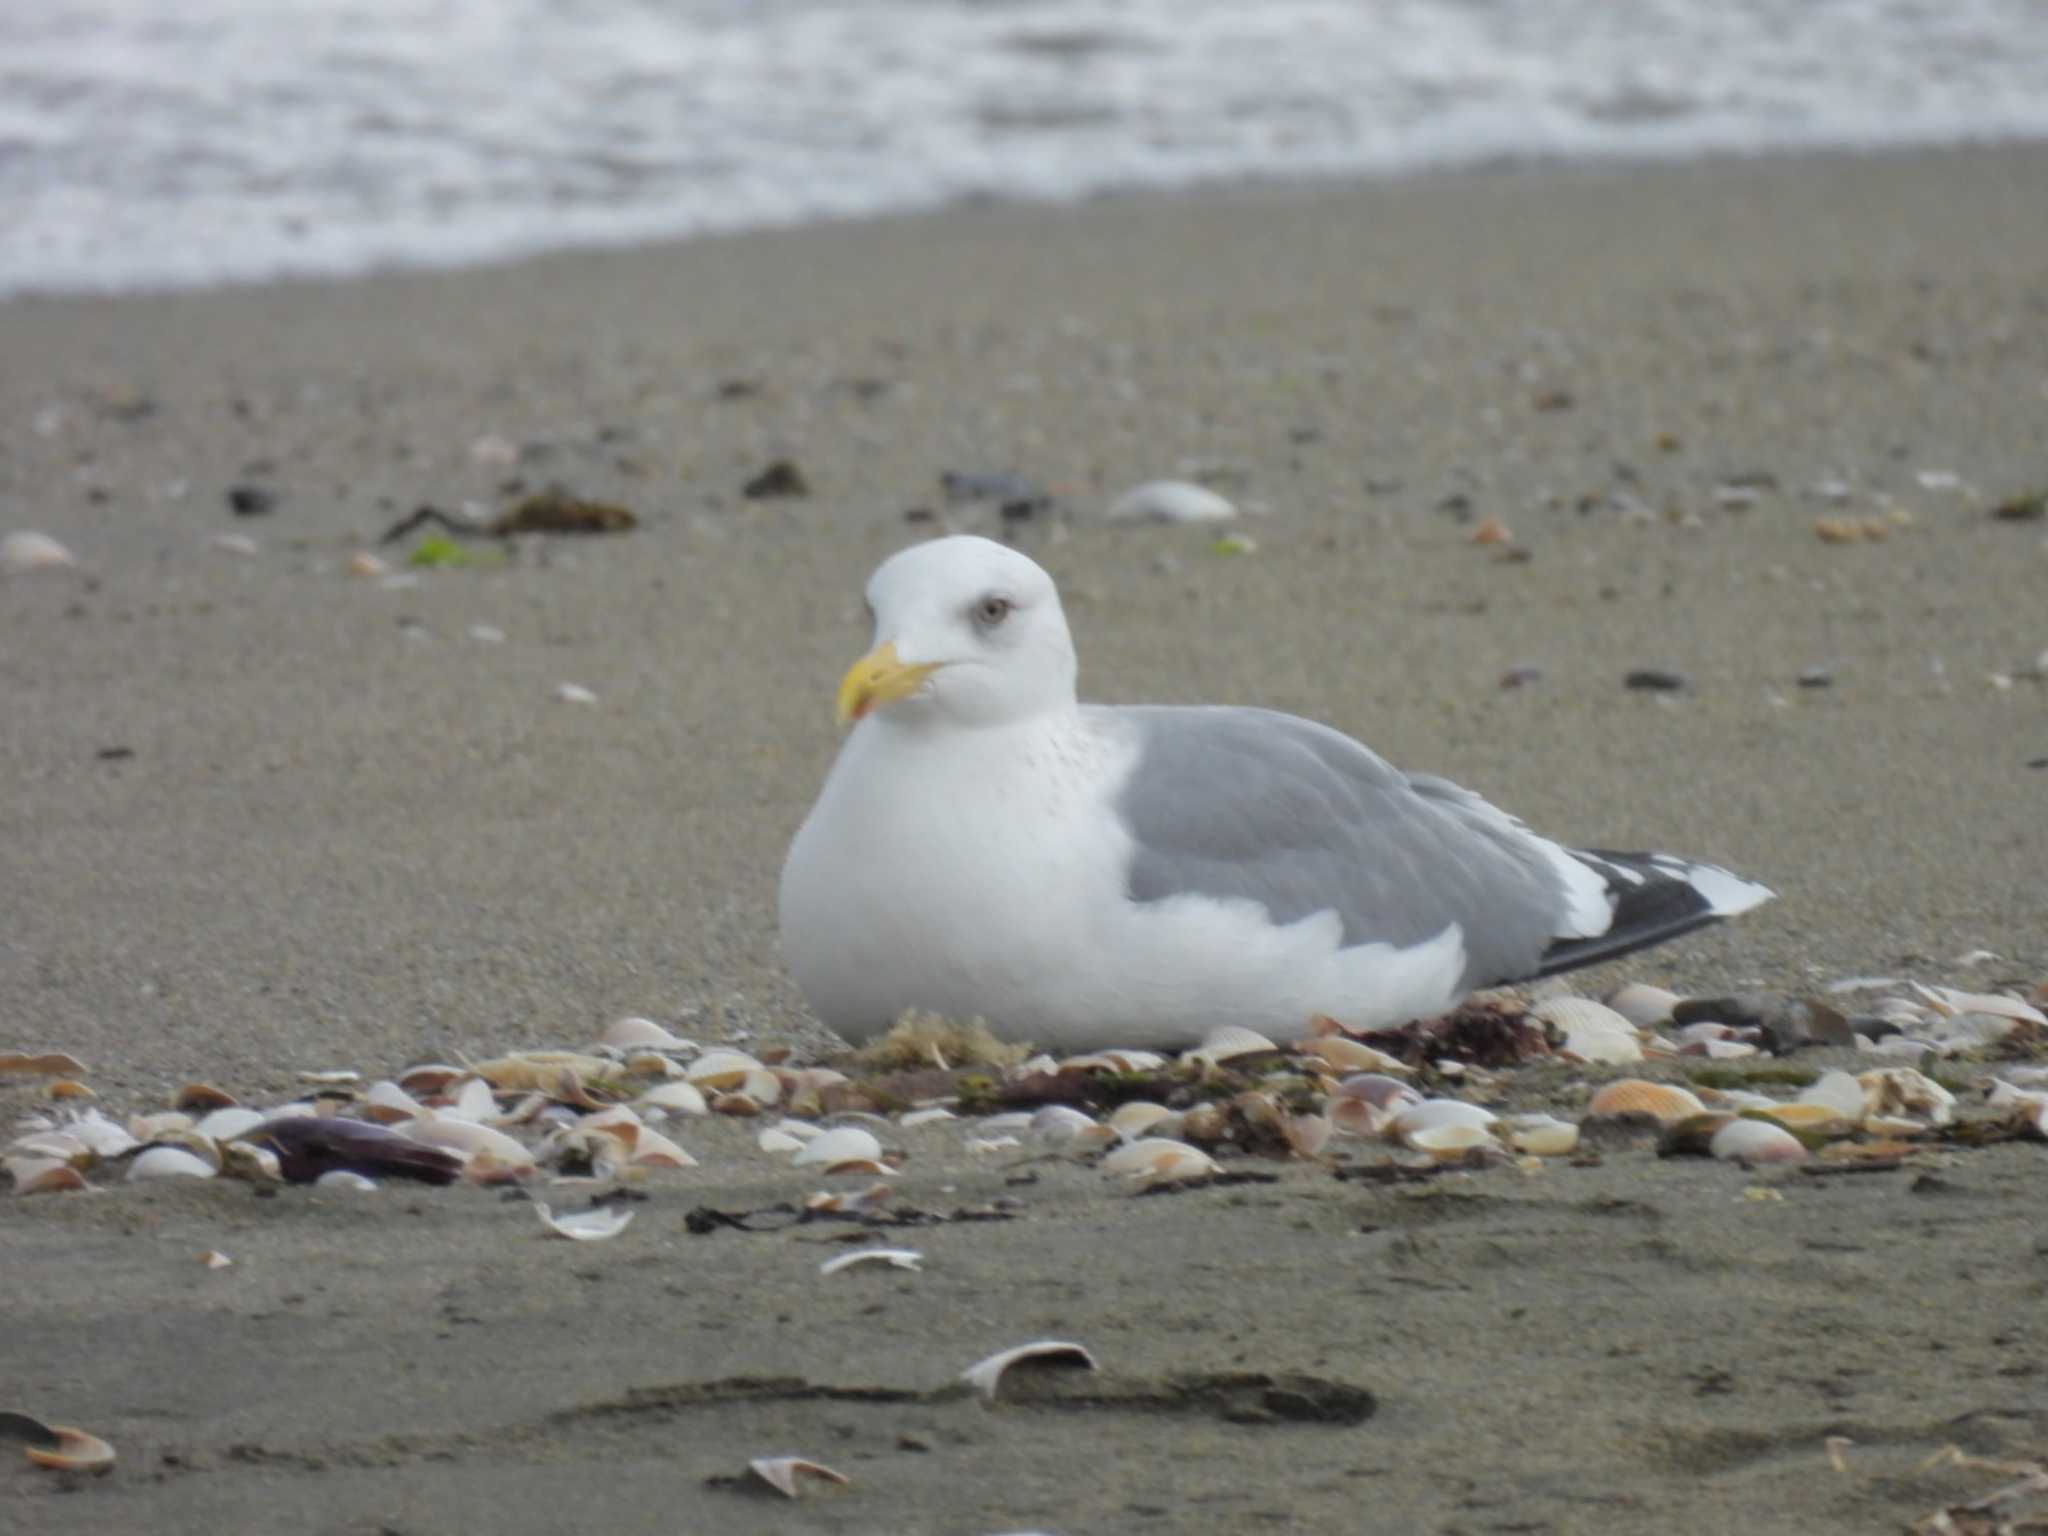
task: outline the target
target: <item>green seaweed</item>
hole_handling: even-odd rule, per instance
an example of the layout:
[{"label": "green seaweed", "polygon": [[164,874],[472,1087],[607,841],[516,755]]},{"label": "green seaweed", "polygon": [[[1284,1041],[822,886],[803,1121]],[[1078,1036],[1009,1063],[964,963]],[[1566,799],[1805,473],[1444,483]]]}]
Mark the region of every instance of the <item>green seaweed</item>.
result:
[{"label": "green seaweed", "polygon": [[1817,1081],[1820,1074],[1813,1070],[1789,1066],[1761,1066],[1744,1069],[1732,1067],[1705,1067],[1696,1069],[1689,1074],[1689,1080],[1693,1085],[1722,1090],[1782,1086],[1805,1087]]}]

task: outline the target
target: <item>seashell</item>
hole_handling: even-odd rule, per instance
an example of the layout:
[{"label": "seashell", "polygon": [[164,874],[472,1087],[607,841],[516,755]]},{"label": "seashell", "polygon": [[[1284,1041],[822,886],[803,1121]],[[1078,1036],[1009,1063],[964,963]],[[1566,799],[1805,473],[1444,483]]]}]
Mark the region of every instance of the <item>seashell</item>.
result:
[{"label": "seashell", "polygon": [[215,1141],[231,1140],[245,1134],[271,1117],[264,1112],[242,1106],[235,1106],[230,1108],[217,1109],[202,1117],[193,1127],[193,1134]]},{"label": "seashell", "polygon": [[82,1138],[65,1131],[43,1131],[17,1138],[9,1147],[10,1154],[45,1160],[61,1161],[82,1168],[93,1163],[94,1154],[90,1144]]},{"label": "seashell", "polygon": [[21,1439],[23,1430],[31,1430],[23,1451],[32,1464],[46,1469],[83,1473],[103,1473],[111,1469],[117,1455],[109,1442],[75,1427],[55,1425],[43,1426],[24,1415],[6,1414],[5,1418],[12,1421],[8,1426]]},{"label": "seashell", "polygon": [[[506,1092],[543,1092],[560,1097],[579,1097],[581,1083],[614,1081],[617,1070],[613,1063],[601,1056],[569,1051],[530,1051],[515,1053],[476,1064],[468,1071]],[[573,1075],[576,1091],[565,1096],[564,1072]],[[410,1072],[400,1081],[410,1092],[430,1091],[414,1087]]]},{"label": "seashell", "polygon": [[489,1083],[478,1077],[471,1077],[464,1081],[451,1100],[437,1112],[441,1117],[480,1122],[495,1118],[498,1108],[496,1097]]},{"label": "seashell", "polygon": [[187,1084],[180,1088],[173,1099],[173,1108],[186,1111],[210,1111],[237,1106],[239,1102],[232,1094],[211,1085],[196,1082]]},{"label": "seashell", "polygon": [[48,1099],[59,1101],[69,1100],[74,1101],[96,1099],[96,1093],[84,1084],[71,1079],[56,1079],[46,1085],[43,1092]]},{"label": "seashell", "polygon": [[1865,1091],[1863,1085],[1853,1074],[1837,1069],[1830,1069],[1803,1091],[1798,1102],[1831,1110],[1852,1124],[1859,1123],[1865,1113]]},{"label": "seashell", "polygon": [[792,1158],[792,1166],[824,1165],[828,1167],[854,1161],[879,1161],[882,1149],[876,1137],[867,1131],[855,1126],[839,1126],[811,1138]]},{"label": "seashell", "polygon": [[873,1176],[887,1175],[896,1171],[887,1160],[865,1157],[852,1157],[833,1162],[822,1171],[828,1176],[866,1175]]},{"label": "seashell", "polygon": [[673,1034],[657,1022],[640,1016],[626,1016],[615,1021],[606,1029],[602,1038],[604,1043],[618,1047],[652,1047],[668,1050],[688,1049],[691,1043]]},{"label": "seashell", "polygon": [[254,1182],[280,1182],[283,1178],[281,1161],[276,1152],[268,1148],[241,1142],[229,1142],[221,1145],[221,1171],[224,1175]]},{"label": "seashell", "polygon": [[713,1049],[700,1055],[685,1068],[685,1079],[705,1090],[730,1090],[742,1088],[750,1073],[765,1072],[764,1064],[746,1053],[727,1049]]},{"label": "seashell", "polygon": [[1107,1119],[1106,1124],[1126,1141],[1138,1140],[1163,1122],[1175,1118],[1175,1112],[1162,1105],[1142,1100],[1133,1100],[1120,1105]]},{"label": "seashell", "polygon": [[1668,1125],[1706,1112],[1706,1105],[1686,1088],[1634,1078],[1626,1078],[1609,1082],[1596,1091],[1585,1110],[1590,1117],[1634,1114],[1649,1115]]},{"label": "seashell", "polygon": [[1318,1058],[1333,1070],[1349,1074],[1412,1074],[1414,1069],[1391,1055],[1344,1035],[1328,1035],[1298,1041],[1294,1048],[1298,1053]]},{"label": "seashell", "polygon": [[1975,1013],[2007,1018],[2041,1028],[2048,1027],[2048,1015],[2013,995],[1969,993],[1953,989],[1927,986],[1913,981],[1912,990],[1937,1013],[1944,1016]]},{"label": "seashell", "polygon": [[1857,1123],[1827,1104],[1794,1101],[1751,1112],[1787,1129],[1813,1136],[1831,1137],[1848,1135]]},{"label": "seashell", "polygon": [[458,1154],[466,1159],[490,1157],[494,1172],[516,1167],[529,1176],[537,1171],[532,1154],[522,1143],[500,1130],[474,1122],[456,1119],[423,1118],[404,1125],[402,1135],[412,1141]]},{"label": "seashell", "polygon": [[697,1166],[699,1162],[678,1144],[656,1131],[641,1127],[630,1160],[632,1165],[646,1167],[686,1168]]},{"label": "seashell", "polygon": [[153,1141],[168,1133],[190,1129],[194,1123],[191,1115],[178,1111],[163,1111],[152,1114],[139,1114],[130,1116],[124,1127],[137,1144]]},{"label": "seashell", "polygon": [[1299,1157],[1312,1158],[1320,1154],[1329,1141],[1334,1130],[1333,1121],[1326,1115],[1297,1114],[1284,1117],[1280,1123],[1280,1130],[1289,1147]]},{"label": "seashell", "polygon": [[77,562],[70,550],[49,535],[35,531],[14,531],[0,538],[0,570],[10,574],[25,574],[32,571],[75,566]]},{"label": "seashell", "polygon": [[183,1147],[157,1145],[146,1148],[133,1159],[125,1176],[128,1181],[146,1181],[186,1177],[208,1179],[215,1177],[219,1171],[215,1165]]},{"label": "seashell", "polygon": [[1467,1123],[1442,1123],[1423,1126],[1404,1133],[1400,1138],[1405,1146],[1440,1160],[1456,1160],[1473,1151],[1500,1146],[1486,1127]]},{"label": "seashell", "polygon": [[1187,1143],[1161,1138],[1146,1138],[1129,1143],[1106,1156],[1100,1166],[1105,1173],[1128,1178],[1148,1186],[1155,1183],[1180,1182],[1209,1176],[1221,1171],[1219,1165],[1205,1153]]},{"label": "seashell", "polygon": [[426,1115],[430,1112],[399,1084],[381,1080],[372,1084],[363,1097],[361,1112],[365,1117],[379,1124],[394,1125]]},{"label": "seashell", "polygon": [[79,1170],[66,1161],[27,1155],[9,1155],[3,1163],[13,1181],[15,1194],[20,1195],[69,1191],[88,1188],[87,1181]]},{"label": "seashell", "polygon": [[770,1127],[760,1132],[756,1139],[759,1150],[773,1154],[792,1153],[801,1150],[805,1144],[803,1140],[780,1127]]},{"label": "seashell", "polygon": [[733,1091],[713,1093],[709,1101],[709,1110],[714,1114],[745,1118],[759,1115],[764,1106],[753,1097],[743,1092]]},{"label": "seashell", "polygon": [[1566,996],[1546,999],[1530,1010],[1531,1017],[1558,1030],[1565,1037],[1559,1054],[1582,1063],[1621,1064],[1644,1059],[1636,1027],[1618,1011],[1590,999]]},{"label": "seashell", "polygon": [[335,1189],[358,1193],[374,1191],[378,1186],[376,1181],[352,1170],[342,1169],[333,1169],[319,1175],[313,1182],[316,1189]]},{"label": "seashell", "polygon": [[1881,1116],[1887,1120],[1886,1129],[1895,1129],[1902,1119],[1907,1129],[1946,1125],[1953,1121],[1955,1102],[1953,1094],[1917,1070],[1907,1067],[1892,1067],[1859,1074],[1857,1080],[1864,1092],[1863,1119],[1868,1123]]},{"label": "seashell", "polygon": [[992,1402],[997,1396],[1002,1377],[1013,1366],[1027,1362],[1043,1365],[1077,1366],[1090,1371],[1098,1369],[1095,1359],[1085,1347],[1073,1342],[1045,1340],[1019,1345],[988,1356],[963,1372],[961,1379]]},{"label": "seashell", "polygon": [[[1067,1105],[1053,1104],[1045,1106],[1030,1116],[1026,1123],[1031,1134],[1048,1145],[1065,1146],[1082,1134],[1097,1128],[1097,1122],[1084,1112]],[[983,1130],[994,1129],[990,1122],[983,1121]]]},{"label": "seashell", "polygon": [[[1013,1135],[1002,1135],[995,1137],[971,1137],[964,1143],[964,1149],[971,1155],[984,1155],[1022,1145],[1021,1141]],[[1090,1129],[1098,1130],[1107,1129],[1103,1127],[1094,1127]]]},{"label": "seashell", "polygon": [[957,1118],[951,1110],[943,1107],[934,1106],[903,1113],[897,1121],[902,1128],[914,1128],[924,1125]]},{"label": "seashell", "polygon": [[199,1255],[200,1262],[204,1263],[207,1268],[215,1271],[232,1266],[234,1261],[226,1254],[218,1250],[208,1250]]},{"label": "seashell", "polygon": [[1223,1026],[1209,1032],[1196,1050],[1186,1053],[1182,1059],[1205,1067],[1212,1067],[1239,1057],[1276,1051],[1280,1048],[1270,1039],[1257,1031],[1241,1026]]},{"label": "seashell", "polygon": [[1121,494],[1107,507],[1106,518],[1113,523],[1151,522],[1179,524],[1227,521],[1237,517],[1237,508],[1226,498],[1205,486],[1185,481],[1162,479],[1142,483]]},{"label": "seashell", "polygon": [[884,1248],[863,1248],[843,1254],[823,1262],[820,1267],[820,1275],[829,1276],[864,1263],[885,1263],[893,1267],[915,1271],[922,1269],[923,1254],[915,1250]]},{"label": "seashell", "polygon": [[1427,1099],[1402,1109],[1387,1123],[1385,1134],[1414,1144],[1412,1139],[1415,1133],[1451,1126],[1473,1127],[1484,1130],[1498,1118],[1485,1108],[1462,1101],[1447,1099]]},{"label": "seashell", "polygon": [[1639,1029],[1659,1028],[1671,1022],[1674,1008],[1684,999],[1679,995],[1662,988],[1642,983],[1629,983],[1615,990],[1604,1001],[1606,1006],[1622,1016]]},{"label": "seashell", "polygon": [[1566,1155],[1576,1148],[1579,1137],[1579,1127],[1571,1122],[1541,1114],[1524,1114],[1507,1117],[1497,1123],[1498,1134],[1514,1150],[1540,1157]]},{"label": "seashell", "polygon": [[[410,1095],[434,1095],[442,1092],[462,1078],[472,1075],[470,1069],[435,1063],[425,1063],[410,1067],[398,1075],[396,1085]],[[527,1084],[529,1090],[538,1084]]]},{"label": "seashell", "polygon": [[566,1239],[582,1242],[609,1240],[618,1236],[631,1222],[635,1214],[633,1210],[614,1207],[597,1207],[556,1217],[546,1203],[535,1200],[534,1208],[542,1223],[555,1234]]},{"label": "seashell", "polygon": [[598,695],[588,687],[571,681],[565,681],[557,685],[554,692],[556,698],[564,702],[582,705],[595,705],[598,701]]},{"label": "seashell", "polygon": [[1166,1064],[1165,1056],[1149,1051],[1114,1048],[1060,1061],[1055,1069],[1060,1074],[1093,1071],[1105,1071],[1126,1075],[1156,1071]]},{"label": "seashell", "polygon": [[1713,1158],[1751,1164],[1795,1163],[1805,1161],[1808,1154],[1800,1140],[1784,1127],[1765,1120],[1737,1118],[1719,1127],[1708,1140],[1707,1149]]},{"label": "seashell", "polygon": [[83,1144],[93,1156],[102,1159],[111,1159],[124,1155],[143,1144],[143,1140],[95,1109],[74,1113],[64,1122],[63,1130],[57,1134],[65,1135]]},{"label": "seashell", "polygon": [[1368,1072],[1348,1075],[1338,1083],[1333,1096],[1359,1100],[1391,1115],[1423,1102],[1425,1096],[1412,1086],[1382,1073]]},{"label": "seashell", "polygon": [[793,1456],[751,1459],[748,1464],[754,1475],[790,1499],[799,1498],[798,1477],[805,1476],[840,1485],[848,1485],[851,1479],[826,1465]]},{"label": "seashell", "polygon": [[1696,1049],[1690,1045],[1683,1049],[1679,1054],[1702,1056],[1710,1060],[1725,1060],[1749,1057],[1760,1054],[1759,1047],[1746,1041],[1716,1038],[1698,1042]]},{"label": "seashell", "polygon": [[686,1080],[672,1080],[661,1083],[639,1096],[635,1103],[644,1108],[658,1108],[672,1114],[691,1115],[703,1115],[709,1113],[709,1105],[704,1093],[697,1085]]},{"label": "seashell", "polygon": [[389,574],[390,570],[388,563],[376,555],[366,551],[357,551],[351,555],[345,566],[351,575],[370,577],[381,577]]},{"label": "seashell", "polygon": [[1708,1155],[1712,1138],[1724,1127],[1737,1121],[1737,1116],[1723,1112],[1709,1111],[1666,1124],[1657,1148],[1659,1157],[1682,1155]]},{"label": "seashell", "polygon": [[893,1187],[885,1183],[877,1183],[857,1193],[841,1193],[821,1192],[807,1198],[805,1208],[807,1212],[826,1214],[857,1215],[881,1208],[893,1194]]}]

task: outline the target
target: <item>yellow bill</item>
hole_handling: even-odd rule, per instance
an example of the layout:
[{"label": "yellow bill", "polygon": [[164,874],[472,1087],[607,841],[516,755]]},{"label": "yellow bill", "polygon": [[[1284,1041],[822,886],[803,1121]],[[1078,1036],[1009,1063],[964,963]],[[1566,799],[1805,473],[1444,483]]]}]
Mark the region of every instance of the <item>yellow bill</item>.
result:
[{"label": "yellow bill", "polygon": [[892,642],[885,642],[853,664],[839,684],[836,706],[837,720],[842,726],[861,719],[876,707],[908,696],[938,667],[937,663],[906,664],[900,660]]}]

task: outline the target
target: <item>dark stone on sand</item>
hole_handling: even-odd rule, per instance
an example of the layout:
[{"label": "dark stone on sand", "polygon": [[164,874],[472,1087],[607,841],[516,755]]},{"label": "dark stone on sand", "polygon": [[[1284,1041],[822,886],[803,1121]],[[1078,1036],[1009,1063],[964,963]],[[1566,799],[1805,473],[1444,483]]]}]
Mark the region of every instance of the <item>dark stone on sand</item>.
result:
[{"label": "dark stone on sand", "polygon": [[1825,1005],[1768,993],[1743,993],[1718,997],[1687,999],[1673,1007],[1673,1024],[1679,1026],[1710,1022],[1759,1031],[1763,1046],[1775,1054],[1787,1054],[1809,1044],[1821,1043],[1848,1046],[1854,1043],[1845,1015]]},{"label": "dark stone on sand", "polygon": [[1683,690],[1688,684],[1683,674],[1672,670],[1653,668],[1640,668],[1629,671],[1625,676],[1624,683],[1627,688],[1640,691],[1671,692]]},{"label": "dark stone on sand", "polygon": [[1833,686],[1834,678],[1832,671],[1825,667],[1815,666],[1804,669],[1796,675],[1797,686],[1803,689],[1825,689]]},{"label": "dark stone on sand", "polygon": [[239,517],[267,516],[275,510],[279,499],[277,493],[264,487],[248,484],[238,484],[227,488],[226,501],[232,514]]},{"label": "dark stone on sand", "polygon": [[995,501],[1000,517],[1007,522],[1023,521],[1052,508],[1054,498],[1051,493],[1027,478],[1003,472],[977,472],[943,471],[939,477],[944,498],[951,504],[984,501]]},{"label": "dark stone on sand", "polygon": [[1993,507],[1991,515],[1996,520],[2019,522],[2039,521],[2048,515],[2048,491],[2034,491],[2009,497]]},{"label": "dark stone on sand", "polygon": [[775,460],[742,487],[742,495],[751,499],[792,498],[809,496],[810,488],[803,473],[794,461],[786,458]]}]

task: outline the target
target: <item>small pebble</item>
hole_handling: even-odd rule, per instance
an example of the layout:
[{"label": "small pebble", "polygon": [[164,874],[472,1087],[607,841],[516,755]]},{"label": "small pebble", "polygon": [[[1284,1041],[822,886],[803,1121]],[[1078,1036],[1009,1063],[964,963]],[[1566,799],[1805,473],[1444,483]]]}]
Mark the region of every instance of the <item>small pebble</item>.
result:
[{"label": "small pebble", "polygon": [[1652,668],[1633,669],[1625,675],[1624,682],[1626,687],[1633,690],[1659,692],[1673,692],[1682,690],[1687,687],[1687,680],[1683,674],[1672,670]]},{"label": "small pebble", "polygon": [[1797,675],[1796,682],[1801,689],[1825,689],[1833,686],[1834,678],[1832,671],[1826,667],[1815,666],[1802,669]]},{"label": "small pebble", "polygon": [[276,492],[263,487],[246,484],[239,484],[227,488],[226,501],[230,510],[236,517],[251,517],[268,515],[275,510],[278,500]]}]

